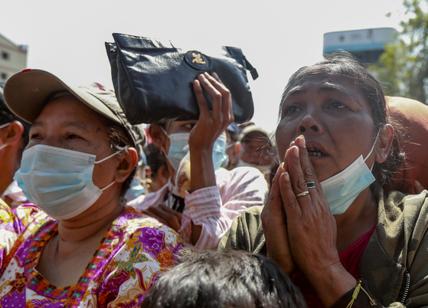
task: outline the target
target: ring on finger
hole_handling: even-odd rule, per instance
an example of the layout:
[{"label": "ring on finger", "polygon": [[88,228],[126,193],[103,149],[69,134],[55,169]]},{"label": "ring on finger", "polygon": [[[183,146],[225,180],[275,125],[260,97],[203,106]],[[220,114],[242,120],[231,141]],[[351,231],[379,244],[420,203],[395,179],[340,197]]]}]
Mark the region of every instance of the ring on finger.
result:
[{"label": "ring on finger", "polygon": [[312,189],[316,188],[316,184],[315,181],[310,180],[306,182],[306,185],[308,189]]},{"label": "ring on finger", "polygon": [[297,194],[296,197],[299,197],[297,198],[302,197],[309,195],[309,191],[305,190],[307,191],[303,191],[303,192]]}]

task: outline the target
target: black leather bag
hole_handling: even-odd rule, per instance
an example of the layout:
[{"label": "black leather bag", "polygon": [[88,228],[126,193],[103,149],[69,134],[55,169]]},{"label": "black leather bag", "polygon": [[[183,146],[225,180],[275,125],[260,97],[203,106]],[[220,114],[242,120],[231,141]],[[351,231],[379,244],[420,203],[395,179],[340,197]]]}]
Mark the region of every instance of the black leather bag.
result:
[{"label": "black leather bag", "polygon": [[[227,54],[223,57],[209,57],[197,51],[182,52],[171,44],[164,44],[158,41],[147,38],[115,33],[113,33],[114,43],[106,43],[106,48],[111,67],[112,80],[118,100],[132,124],[160,122],[167,119],[184,120],[198,119],[199,111],[192,87],[193,80],[202,72],[215,72],[232,93],[234,118],[236,122],[240,123],[250,120],[254,112],[253,102],[246,74],[247,69],[255,80],[258,76],[257,72],[247,60],[239,48],[229,47],[223,47]],[[210,105],[209,97],[207,97],[208,104]]]}]

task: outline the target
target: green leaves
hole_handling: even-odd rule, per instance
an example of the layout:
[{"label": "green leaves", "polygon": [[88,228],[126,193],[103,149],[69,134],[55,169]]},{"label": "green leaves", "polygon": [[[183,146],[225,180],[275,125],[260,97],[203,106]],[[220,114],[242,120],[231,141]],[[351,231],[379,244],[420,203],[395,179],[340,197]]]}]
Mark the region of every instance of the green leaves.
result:
[{"label": "green leaves", "polygon": [[393,96],[402,96],[416,99],[423,102],[428,103],[428,90],[426,85],[428,85],[428,0],[404,0],[403,4],[406,10],[406,15],[407,19],[401,22],[402,29],[396,42],[387,46],[378,63],[369,67],[369,69],[383,84],[386,95]]}]

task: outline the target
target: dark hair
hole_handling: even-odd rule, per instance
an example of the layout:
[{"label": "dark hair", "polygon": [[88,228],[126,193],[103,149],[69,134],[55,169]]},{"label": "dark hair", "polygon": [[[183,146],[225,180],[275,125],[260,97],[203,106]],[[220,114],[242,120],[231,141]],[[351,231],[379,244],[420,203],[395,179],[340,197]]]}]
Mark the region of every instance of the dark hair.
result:
[{"label": "dark hair", "polygon": [[[134,143],[128,132],[120,125],[108,119],[104,119],[106,122],[106,127],[108,127],[108,136],[111,146],[113,150],[118,150],[123,149],[127,147],[134,147]],[[136,173],[137,167],[132,172],[124,182],[123,182],[120,193],[122,198],[126,193],[130,186],[132,181]]]},{"label": "dark hair", "polygon": [[161,166],[167,166],[167,159],[165,155],[160,149],[159,147],[152,143],[145,146],[143,150],[146,157],[147,163],[151,170],[153,179],[154,178],[156,178],[158,171],[159,170]]},{"label": "dark hair", "polygon": [[394,124],[394,137],[391,150],[387,159],[381,164],[375,163],[373,170],[376,182],[371,186],[373,190],[377,190],[390,182],[392,176],[404,160],[404,154],[401,150],[400,143],[400,133],[399,128],[395,123],[391,123],[384,93],[380,84],[368,71],[368,70],[347,52],[338,52],[329,56],[323,61],[310,66],[303,67],[296,71],[290,78],[282,94],[280,109],[280,117],[284,102],[290,90],[298,84],[302,83],[306,79],[316,76],[332,76],[339,77],[351,82],[357,88],[368,103],[371,110],[373,120],[376,130],[380,129],[386,124]]},{"label": "dark hair", "polygon": [[254,130],[247,133],[245,133],[245,135],[240,136],[240,142],[243,143],[249,143],[253,140],[259,140],[266,141],[266,144],[271,144],[270,136],[267,134],[263,132],[258,130]]},{"label": "dark hair", "polygon": [[162,275],[149,292],[142,305],[145,308],[166,308],[170,307],[185,308],[244,307],[248,308],[269,307],[306,307],[301,293],[291,282],[287,275],[283,273],[275,263],[265,257],[252,254],[241,251],[233,251],[225,252],[207,251],[188,255],[183,262]]}]

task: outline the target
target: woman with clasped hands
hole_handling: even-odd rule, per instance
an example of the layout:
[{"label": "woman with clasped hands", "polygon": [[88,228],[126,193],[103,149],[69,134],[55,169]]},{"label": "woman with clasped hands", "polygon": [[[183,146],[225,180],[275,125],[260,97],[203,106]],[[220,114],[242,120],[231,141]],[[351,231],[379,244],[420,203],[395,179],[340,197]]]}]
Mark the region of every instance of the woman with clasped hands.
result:
[{"label": "woman with clasped hands", "polygon": [[382,189],[402,159],[393,126],[389,122],[388,112],[381,86],[358,62],[344,55],[336,55],[320,63],[302,68],[292,75],[284,91],[280,106],[280,119],[276,132],[279,155],[284,159],[275,176],[269,199],[262,212],[247,212],[235,221],[230,232],[221,242],[221,247],[238,248],[264,253],[274,259],[301,289],[309,307],[340,307],[401,306],[416,307],[428,305],[428,238],[426,232],[428,225],[428,204],[426,190],[418,195],[406,196],[398,192],[389,192]]}]

